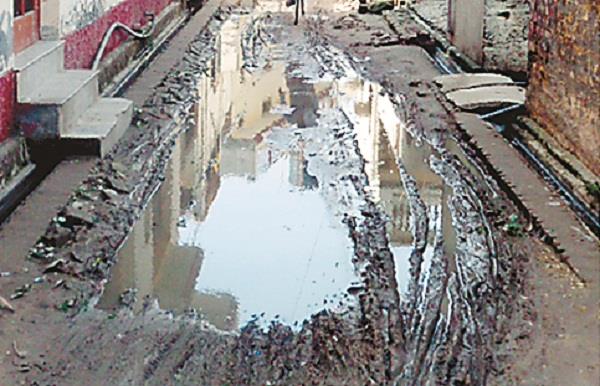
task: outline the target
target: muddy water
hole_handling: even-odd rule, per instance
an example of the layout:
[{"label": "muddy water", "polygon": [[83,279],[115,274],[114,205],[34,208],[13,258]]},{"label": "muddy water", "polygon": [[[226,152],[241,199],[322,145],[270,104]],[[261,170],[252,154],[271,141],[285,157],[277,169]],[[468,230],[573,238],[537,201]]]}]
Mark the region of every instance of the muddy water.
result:
[{"label": "muddy water", "polygon": [[[343,198],[331,192],[341,174],[367,174],[369,181],[369,195],[388,215],[387,232],[394,258],[400,295],[407,291],[410,280],[410,257],[414,249],[408,200],[400,175],[398,159],[416,181],[430,216],[430,231],[421,271],[428,272],[433,252],[433,237],[440,229],[445,237],[444,249],[449,257],[454,254],[454,235],[448,210],[446,185],[428,167],[429,153],[426,147],[415,145],[396,116],[392,102],[382,94],[379,86],[353,76],[335,79],[329,74],[322,76],[287,46],[272,47],[278,57],[262,69],[245,70],[241,38],[250,21],[242,17],[225,23],[219,41],[218,53],[211,70],[201,82],[196,117],[197,125],[178,139],[163,183],[122,248],[111,280],[107,285],[99,307],[110,310],[118,308],[124,301],[126,290],[135,289],[139,300],[134,308],[139,311],[151,300],[156,300],[161,308],[179,313],[193,309],[206,321],[221,330],[237,330],[252,320],[265,327],[273,320],[299,328],[304,320],[323,309],[343,312],[355,301],[347,289],[361,284],[358,270],[352,263],[354,252],[348,229],[342,220],[346,213],[360,211],[360,207],[346,205]],[[326,150],[322,126],[341,111],[352,123],[359,149],[366,163],[364,172],[358,168],[330,173],[323,165],[335,164]],[[420,279],[427,286],[427,274]]]}]

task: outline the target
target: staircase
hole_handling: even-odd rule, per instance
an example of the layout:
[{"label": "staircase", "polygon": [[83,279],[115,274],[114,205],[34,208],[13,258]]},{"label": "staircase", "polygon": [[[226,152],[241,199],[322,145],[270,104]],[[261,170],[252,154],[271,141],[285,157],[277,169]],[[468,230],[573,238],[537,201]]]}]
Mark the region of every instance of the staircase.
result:
[{"label": "staircase", "polygon": [[84,148],[84,153],[104,156],[120,139],[130,124],[133,112],[133,103],[127,99],[117,98],[103,98],[99,96],[98,72],[89,70],[64,70],[64,41],[40,41],[18,55],[15,60],[15,69],[17,73],[17,97],[18,107],[17,124],[26,137],[36,140],[58,140],[62,142],[72,142],[73,153],[81,154]]}]

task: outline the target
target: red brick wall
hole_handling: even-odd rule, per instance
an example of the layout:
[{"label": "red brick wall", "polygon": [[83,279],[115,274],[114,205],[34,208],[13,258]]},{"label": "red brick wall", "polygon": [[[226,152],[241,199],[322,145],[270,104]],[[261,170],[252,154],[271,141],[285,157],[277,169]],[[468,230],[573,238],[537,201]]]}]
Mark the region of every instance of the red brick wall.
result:
[{"label": "red brick wall", "polygon": [[577,155],[595,174],[600,175],[600,0],[532,0],[532,16],[530,24],[529,48],[531,60],[528,106],[535,119],[564,146]]},{"label": "red brick wall", "polygon": [[[163,9],[174,0],[124,0],[123,2],[112,8],[97,20],[93,23],[69,35],[65,39],[65,66],[69,69],[73,69],[90,68],[92,64],[97,51],[106,31],[115,22],[120,22],[131,27],[137,24],[143,25],[148,21],[144,16],[144,12],[148,11],[153,13],[158,16]],[[119,46],[123,42],[128,39],[128,35],[122,31],[118,31],[113,34],[105,52],[107,54]]]},{"label": "red brick wall", "polygon": [[13,72],[9,72],[0,77],[0,144],[11,134],[14,118],[14,109],[16,94],[16,90],[15,77]]}]

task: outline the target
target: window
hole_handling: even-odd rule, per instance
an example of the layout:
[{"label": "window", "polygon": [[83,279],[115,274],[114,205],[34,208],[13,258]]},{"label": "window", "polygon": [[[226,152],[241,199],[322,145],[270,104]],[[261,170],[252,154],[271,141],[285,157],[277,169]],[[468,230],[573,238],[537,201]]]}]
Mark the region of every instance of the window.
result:
[{"label": "window", "polygon": [[36,0],[14,0],[14,13],[15,17],[21,16],[35,9],[35,4]]}]

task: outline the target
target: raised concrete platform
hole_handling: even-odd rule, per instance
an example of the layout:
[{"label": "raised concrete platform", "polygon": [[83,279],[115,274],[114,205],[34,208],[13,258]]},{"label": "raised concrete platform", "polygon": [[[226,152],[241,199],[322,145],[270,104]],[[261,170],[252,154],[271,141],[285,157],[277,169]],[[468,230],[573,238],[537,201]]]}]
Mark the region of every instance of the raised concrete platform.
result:
[{"label": "raised concrete platform", "polygon": [[40,41],[18,54],[15,58],[15,64],[14,68],[17,73],[17,98],[32,92],[42,84],[51,78],[53,74],[63,70],[64,64],[64,41]]},{"label": "raised concrete platform", "polygon": [[524,88],[510,85],[502,86],[488,86],[464,89],[450,92],[446,94],[446,97],[457,106],[465,110],[474,110],[484,108],[497,108],[509,105],[524,104],[526,97],[526,91]]},{"label": "raised concrete platform", "polygon": [[600,244],[578,219],[563,201],[559,194],[551,190],[535,171],[522,165],[526,164],[517,150],[513,147],[487,123],[474,114],[464,113],[459,113],[455,115],[460,126],[472,139],[476,147],[480,149],[505,182],[519,198],[533,217],[537,220],[548,234],[553,239],[556,246],[563,250],[564,258],[575,272],[587,283],[596,287],[600,284],[600,279],[597,275],[600,260],[599,256]]},{"label": "raised concrete platform", "polygon": [[[64,70],[64,41],[40,41],[16,57],[18,117],[16,122],[28,138],[39,140],[53,140],[84,141],[86,146],[90,146],[93,154],[104,156],[121,137],[130,123],[133,109],[131,102],[121,99],[101,99],[99,95],[98,72],[89,70]],[[80,149],[73,148],[73,153],[80,153]]]},{"label": "raised concrete platform", "polygon": [[444,75],[434,78],[434,82],[439,86],[442,92],[446,93],[462,89],[467,89],[476,87],[514,84],[513,80],[509,77],[492,73],[463,73],[459,74]]},{"label": "raised concrete platform", "polygon": [[121,98],[102,98],[87,110],[79,119],[73,128],[66,130],[61,137],[70,140],[75,140],[82,142],[96,154],[104,157],[123,135],[129,126],[133,113],[133,102],[129,100]]}]

